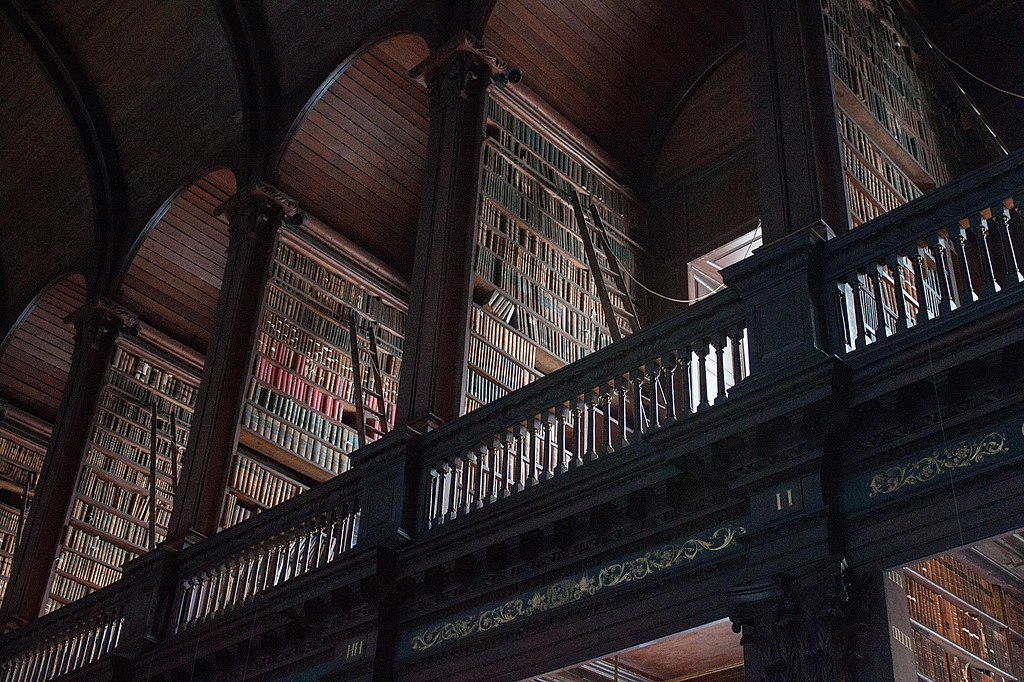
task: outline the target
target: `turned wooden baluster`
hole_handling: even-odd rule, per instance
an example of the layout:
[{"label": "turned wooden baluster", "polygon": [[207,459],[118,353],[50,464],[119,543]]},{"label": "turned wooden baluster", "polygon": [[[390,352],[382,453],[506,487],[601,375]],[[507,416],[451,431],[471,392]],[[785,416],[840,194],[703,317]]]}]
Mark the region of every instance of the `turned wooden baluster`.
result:
[{"label": "turned wooden baluster", "polygon": [[726,397],[726,388],[725,365],[724,357],[725,355],[725,338],[723,334],[713,338],[712,345],[715,351],[716,361],[717,394],[715,400],[716,404]]},{"label": "turned wooden baluster", "polygon": [[691,345],[686,345],[679,352],[677,370],[679,395],[678,404],[680,407],[680,416],[688,416],[693,413],[694,408],[692,383],[693,349]]},{"label": "turned wooden baluster", "polygon": [[543,436],[543,445],[542,449],[543,453],[542,461],[543,471],[542,476],[544,480],[549,480],[554,477],[558,467],[555,450],[557,443],[555,431],[555,417],[553,413],[549,412],[545,412],[541,418],[541,428]]},{"label": "turned wooden baluster", "polygon": [[967,252],[968,235],[966,230],[962,225],[958,224],[948,230],[954,246],[954,251],[961,278],[960,299],[961,306],[978,300],[978,296],[975,290]]},{"label": "turned wooden baluster", "polygon": [[496,439],[492,438],[487,449],[488,453],[489,474],[488,487],[488,495],[486,501],[489,504],[497,501],[499,493],[499,485],[500,447]]},{"label": "turned wooden baluster", "polygon": [[556,407],[557,413],[556,431],[557,451],[557,473],[561,474],[568,471],[568,462],[570,455],[568,437],[568,428],[567,424],[570,415],[570,411],[567,404],[563,402]]},{"label": "turned wooden baluster", "polygon": [[742,381],[745,377],[745,364],[743,354],[743,331],[742,327],[733,327],[728,332],[728,339],[731,346],[733,375],[733,385],[728,391],[731,396],[732,389]]},{"label": "turned wooden baluster", "polygon": [[457,458],[453,458],[452,460],[446,463],[448,483],[448,498],[447,517],[451,520],[456,518],[458,513],[458,483],[461,472],[461,462],[457,468]]},{"label": "turned wooden baluster", "polygon": [[950,313],[955,307],[952,298],[954,288],[951,278],[952,274],[947,267],[946,255],[947,249],[947,240],[937,233],[928,238],[928,247],[931,251],[935,262],[940,296],[939,307],[939,313]]},{"label": "turned wooden baluster", "polygon": [[464,515],[469,513],[471,506],[471,493],[472,479],[474,456],[470,453],[464,455],[461,461],[461,486],[459,504],[459,512]]},{"label": "turned wooden baluster", "polygon": [[981,263],[982,279],[982,296],[989,296],[999,292],[1001,288],[996,278],[991,256],[991,251],[989,241],[989,224],[983,220],[981,215],[976,213],[970,217],[969,222],[978,242],[979,259]]},{"label": "turned wooden baluster", "polygon": [[425,503],[426,503],[425,513],[428,527],[432,527],[436,525],[437,521],[438,511],[441,506],[441,476],[436,466],[431,466],[428,472],[428,492]]},{"label": "turned wooden baluster", "polygon": [[917,320],[916,325],[933,318],[933,312],[929,304],[924,272],[924,268],[925,258],[919,245],[915,244],[908,248],[905,255],[911,264],[913,272],[916,293],[915,297],[918,302]]},{"label": "turned wooden baluster", "polygon": [[586,430],[584,422],[585,411],[582,399],[578,396],[573,399],[574,435],[575,446],[573,455],[570,461],[570,468],[575,468],[583,463],[586,449]]},{"label": "turned wooden baluster", "polygon": [[527,419],[527,424],[522,427],[526,445],[526,449],[525,453],[528,470],[528,476],[526,480],[526,486],[529,487],[536,485],[539,481],[538,474],[539,452],[538,441],[538,430],[535,416]]},{"label": "turned wooden baluster", "polygon": [[603,419],[602,450],[602,454],[612,453],[615,449],[613,441],[614,437],[613,420],[612,415],[615,403],[615,394],[614,383],[605,384],[601,393],[601,401],[604,413]]},{"label": "turned wooden baluster", "polygon": [[506,497],[514,492],[520,491],[524,489],[522,482],[521,473],[515,449],[516,445],[516,438],[513,431],[507,430],[502,435],[502,452],[506,467],[505,471],[508,479],[508,483],[505,494]]},{"label": "turned wooden baluster", "polygon": [[887,265],[893,277],[895,293],[896,316],[895,327],[896,331],[902,331],[909,328],[909,324],[903,273],[904,267],[902,259],[899,255],[894,255],[889,257]]},{"label": "turned wooden baluster", "polygon": [[628,411],[629,403],[629,387],[628,379],[620,375],[614,380],[614,390],[617,398],[619,422],[618,429],[618,448],[623,450],[629,443]]},{"label": "turned wooden baluster", "polygon": [[1008,210],[1000,203],[991,208],[991,216],[988,220],[989,231],[994,237],[1001,253],[1004,270],[1003,281],[1003,288],[1013,287],[1024,281],[1024,277],[1020,271],[1011,233],[1011,224],[1007,216]]},{"label": "turned wooden baluster", "polygon": [[643,367],[643,379],[649,387],[649,391],[651,403],[651,411],[650,413],[651,423],[649,427],[652,431],[660,428],[663,422],[662,418],[663,394],[660,383],[660,366],[656,363],[648,364]]},{"label": "turned wooden baluster", "polygon": [[710,407],[707,371],[707,356],[710,344],[706,341],[702,341],[697,344],[698,372],[698,379],[699,393],[698,397],[697,412]]},{"label": "turned wooden baluster", "polygon": [[475,472],[475,482],[472,506],[475,510],[483,507],[487,488],[485,488],[485,473],[486,449],[482,445],[478,445],[474,454]]},{"label": "turned wooden baluster", "polygon": [[866,325],[864,316],[862,290],[862,282],[860,273],[854,273],[848,277],[847,283],[850,287],[852,294],[852,303],[854,311],[855,337],[855,349],[863,348],[867,344],[866,329]]},{"label": "turned wooden baluster", "polygon": [[882,339],[888,336],[888,329],[885,323],[886,315],[883,292],[884,282],[884,266],[879,262],[875,267],[867,276],[872,285],[874,297],[876,315],[875,336],[876,340]]},{"label": "turned wooden baluster", "polygon": [[597,408],[600,398],[595,393],[593,388],[586,392],[585,402],[586,418],[586,436],[587,446],[583,462],[592,462],[598,460],[598,452],[597,439],[598,435],[597,416]]}]

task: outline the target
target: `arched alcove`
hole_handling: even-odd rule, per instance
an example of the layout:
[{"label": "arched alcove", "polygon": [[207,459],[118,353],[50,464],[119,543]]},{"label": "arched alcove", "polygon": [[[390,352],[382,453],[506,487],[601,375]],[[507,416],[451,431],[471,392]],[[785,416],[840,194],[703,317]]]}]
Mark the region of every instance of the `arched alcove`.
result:
[{"label": "arched alcove", "polygon": [[229,169],[217,169],[207,173],[179,194],[147,231],[124,274],[120,294],[121,302],[138,315],[143,323],[200,353],[205,352],[212,330],[226,257],[228,226],[225,216],[214,216],[214,210],[235,192],[235,177]]},{"label": "arched alcove", "polygon": [[0,396],[24,411],[50,424],[55,420],[69,371],[74,344],[74,326],[64,322],[65,318],[84,304],[86,293],[85,279],[80,275],[74,274],[59,279],[41,294],[10,337],[7,344],[0,353]]},{"label": "arched alcove", "polygon": [[415,34],[400,34],[381,40],[354,58],[329,79],[295,128],[294,133],[280,160],[278,183],[281,189],[297,199],[306,211],[407,277],[411,273],[426,147],[429,113],[425,86],[409,78],[408,71],[429,54],[425,41]]}]

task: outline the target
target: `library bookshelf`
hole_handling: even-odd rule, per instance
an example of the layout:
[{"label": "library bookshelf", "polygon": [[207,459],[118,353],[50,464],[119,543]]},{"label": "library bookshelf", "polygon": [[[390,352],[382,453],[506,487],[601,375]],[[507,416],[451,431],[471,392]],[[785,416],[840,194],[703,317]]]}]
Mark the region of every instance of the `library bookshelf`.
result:
[{"label": "library bookshelf", "polygon": [[896,608],[894,625],[911,634],[914,665],[920,682],[1012,682],[1024,678],[1024,598],[1017,590],[994,580],[991,574],[975,563],[967,552],[942,555],[905,566],[894,580],[902,586],[906,602],[906,612]]},{"label": "library bookshelf", "polygon": [[30,511],[32,498],[44,458],[49,431],[48,427],[33,420],[19,419],[20,414],[13,414],[16,410],[8,408],[8,413],[0,426],[0,600],[5,593],[12,566],[13,555]]},{"label": "library bookshelf", "polygon": [[349,454],[363,443],[377,439],[393,427],[406,319],[407,295],[379,265],[374,268],[368,255],[331,247],[324,230],[310,232],[302,228],[286,228],[280,235],[265,294],[261,321],[241,421],[239,446],[233,460],[221,518],[221,527],[228,527],[347,470]]},{"label": "library bookshelf", "polygon": [[183,450],[187,442],[197,392],[200,360],[158,333],[147,329],[139,339],[118,339],[102,390],[99,407],[93,426],[91,446],[82,467],[52,576],[45,611],[55,610],[119,579],[123,564],[147,552],[166,537]]},{"label": "library bookshelf", "polygon": [[[473,302],[471,306],[465,407],[466,413],[524,386],[539,377],[613,342],[612,323],[623,333],[635,332],[643,315],[624,312],[643,300],[634,278],[642,277],[645,253],[638,243],[643,241],[644,218],[634,196],[594,164],[562,130],[536,109],[498,90],[489,97],[485,137],[481,151],[480,197],[477,220]],[[602,303],[601,281],[615,265],[625,273],[620,284],[608,293],[610,306]],[[608,248],[595,249],[581,232],[598,223]],[[574,204],[574,195],[589,209],[585,217]]]}]

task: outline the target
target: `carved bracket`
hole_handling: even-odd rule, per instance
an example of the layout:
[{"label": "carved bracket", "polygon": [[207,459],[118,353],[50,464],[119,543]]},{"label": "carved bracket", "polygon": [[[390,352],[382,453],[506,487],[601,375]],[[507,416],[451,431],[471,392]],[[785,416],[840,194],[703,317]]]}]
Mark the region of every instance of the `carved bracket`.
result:
[{"label": "carved bracket", "polygon": [[522,81],[522,74],[519,69],[508,65],[476,37],[463,29],[409,72],[410,77],[426,86],[431,97],[433,110],[442,107],[458,96],[466,96],[474,87],[482,90],[488,84],[493,84],[500,88]]},{"label": "carved bracket", "polygon": [[280,211],[281,220],[291,225],[301,225],[307,217],[301,208],[298,201],[268,183],[258,180],[251,182],[213,210],[215,216],[227,215],[229,220],[229,232],[234,233],[239,225],[248,224],[254,225],[267,219],[267,209],[273,208]]}]

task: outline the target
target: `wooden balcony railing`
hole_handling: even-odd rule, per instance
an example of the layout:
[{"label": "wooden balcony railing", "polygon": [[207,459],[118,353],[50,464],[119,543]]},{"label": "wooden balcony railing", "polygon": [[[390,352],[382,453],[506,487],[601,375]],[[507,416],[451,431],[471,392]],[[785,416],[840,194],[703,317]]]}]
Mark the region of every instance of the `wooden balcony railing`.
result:
[{"label": "wooden balcony railing", "polygon": [[1024,280],[1019,267],[1024,254],[1024,156],[1018,153],[983,168],[825,244],[824,300],[831,313],[831,347],[837,355],[852,353],[901,333],[1019,287]]},{"label": "wooden balcony railing", "polygon": [[[215,536],[178,551],[162,548],[129,564],[122,580],[0,638],[0,682],[44,682],[83,668],[116,651],[169,636],[192,642],[207,624],[238,611],[253,613],[274,594],[291,594],[284,585],[312,575],[343,575],[346,562],[383,542],[430,540],[444,523],[473,524],[474,512],[536,487],[536,496],[560,486],[544,484],[600,460],[629,457],[631,447],[649,435],[735,399],[737,405],[757,404],[757,391],[774,391],[773,381],[828,356],[855,357],[866,347],[884,353],[890,338],[911,337],[914,329],[945,318],[950,329],[973,318],[967,308],[983,315],[1014,299],[1008,291],[1024,292],[1019,264],[1024,252],[1024,154],[1012,155],[832,241],[794,239],[778,248],[755,252],[733,285],[627,338],[422,437],[401,429],[354,453],[351,471]],[[788,314],[772,317],[761,314],[772,304]],[[797,349],[795,370],[787,366],[787,351]],[[820,338],[820,316],[829,330],[827,341]]]},{"label": "wooden balcony railing", "polygon": [[422,511],[420,527],[427,529],[436,527],[607,456],[616,456],[645,435],[719,403],[748,375],[747,332],[743,314],[732,291],[725,290],[646,329],[547,376],[529,386],[426,435],[423,442]]},{"label": "wooden balcony railing", "polygon": [[119,581],[105,589],[93,593],[9,635],[0,647],[0,681],[5,682],[45,682],[84,667],[113,651],[119,643],[125,618],[125,605],[130,596]]}]

